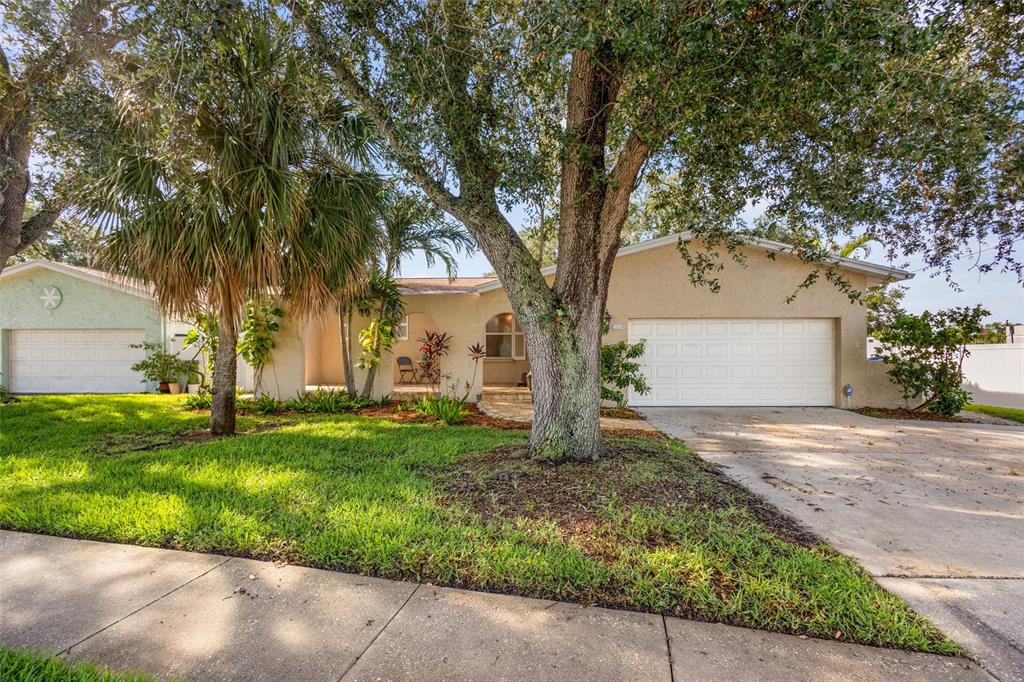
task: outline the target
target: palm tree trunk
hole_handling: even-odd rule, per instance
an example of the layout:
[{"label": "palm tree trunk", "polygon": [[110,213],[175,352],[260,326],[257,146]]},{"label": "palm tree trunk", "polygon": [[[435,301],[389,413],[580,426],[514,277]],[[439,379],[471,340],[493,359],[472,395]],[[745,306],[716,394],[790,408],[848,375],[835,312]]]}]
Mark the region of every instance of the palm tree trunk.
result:
[{"label": "palm tree trunk", "polygon": [[237,374],[237,359],[236,355],[237,333],[233,326],[226,324],[222,317],[219,332],[218,346],[215,356],[211,394],[212,398],[210,427],[212,435],[230,435],[236,432],[235,393]]},{"label": "palm tree trunk", "polygon": [[[372,366],[367,370],[367,374],[361,396],[364,399],[369,399],[371,396],[379,363]],[[380,331],[378,326],[375,332],[373,342],[373,351],[375,355],[379,356],[380,352],[381,342]],[[385,304],[382,303],[378,312],[378,320],[383,320],[385,312]]]},{"label": "palm tree trunk", "polygon": [[353,368],[351,354],[351,329],[352,313],[351,309],[346,310],[343,306],[339,311],[339,315],[341,350],[344,377],[346,388],[349,395],[354,396],[356,392],[355,380],[353,374]]}]

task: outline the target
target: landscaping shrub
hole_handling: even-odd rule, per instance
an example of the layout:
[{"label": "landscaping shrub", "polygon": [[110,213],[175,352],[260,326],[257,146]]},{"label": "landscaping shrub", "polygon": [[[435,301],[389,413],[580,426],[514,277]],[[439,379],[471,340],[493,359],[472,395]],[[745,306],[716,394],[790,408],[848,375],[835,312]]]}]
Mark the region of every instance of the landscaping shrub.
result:
[{"label": "landscaping shrub", "polygon": [[247,400],[238,406],[247,408],[257,413],[266,415],[275,414],[279,414],[285,410],[286,404],[274,397],[268,394],[263,394],[252,400]]},{"label": "landscaping shrub", "polygon": [[454,425],[464,421],[466,414],[465,401],[446,395],[425,397],[413,404],[412,409],[417,413],[435,418],[439,421],[449,425]]},{"label": "landscaping shrub", "polygon": [[257,391],[261,387],[263,370],[270,358],[270,353],[276,345],[274,338],[280,327],[280,322],[284,317],[284,310],[274,305],[273,299],[269,297],[262,302],[249,302],[246,307],[246,315],[236,348],[242,358],[255,371],[254,382]]},{"label": "landscaping shrub", "polygon": [[645,339],[633,345],[623,341],[601,346],[600,367],[602,384],[601,391],[601,399],[615,402],[620,409],[627,406],[627,389],[631,388],[641,394],[647,394],[650,389],[636,359],[642,357],[645,349]]},{"label": "landscaping shrub", "polygon": [[179,358],[177,354],[170,353],[165,351],[162,344],[153,342],[144,342],[140,344],[133,344],[129,347],[144,349],[147,354],[144,359],[132,365],[131,369],[142,374],[145,381],[160,383],[177,383],[181,377],[190,377],[196,374],[197,370],[196,362]]},{"label": "landscaping shrub", "polygon": [[210,409],[212,405],[212,394],[207,390],[201,390],[197,393],[190,393],[186,395],[184,405],[186,409]]},{"label": "landscaping shrub", "polygon": [[364,399],[356,395],[351,395],[344,391],[338,391],[326,389],[318,389],[312,393],[298,396],[284,403],[287,408],[300,413],[339,413],[374,405],[379,403],[371,399]]},{"label": "landscaping shrub", "polygon": [[954,416],[971,401],[971,394],[962,387],[963,381],[962,363],[968,352],[965,345],[982,331],[982,319],[990,313],[980,306],[958,307],[934,313],[926,311],[920,315],[901,312],[875,333],[880,344],[878,352],[889,367],[888,375],[901,389],[905,400],[923,400],[913,411],[925,409],[947,416]]},{"label": "landscaping shrub", "polygon": [[19,402],[19,399],[15,396],[14,396],[9,388],[3,385],[0,385],[0,405],[8,404],[10,403]]}]

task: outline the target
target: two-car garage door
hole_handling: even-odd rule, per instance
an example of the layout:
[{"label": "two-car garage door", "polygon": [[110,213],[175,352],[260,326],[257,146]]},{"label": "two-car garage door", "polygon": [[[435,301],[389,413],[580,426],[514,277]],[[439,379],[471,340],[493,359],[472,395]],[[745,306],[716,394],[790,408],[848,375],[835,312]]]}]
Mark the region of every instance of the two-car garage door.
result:
[{"label": "two-car garage door", "polygon": [[834,404],[834,324],[829,319],[656,319],[629,321],[628,337],[632,344],[646,338],[646,353],[640,362],[651,390],[646,396],[631,392],[629,404],[637,406],[829,406]]},{"label": "two-car garage door", "polygon": [[18,393],[101,393],[140,392],[144,387],[141,374],[131,370],[131,365],[143,358],[144,350],[130,347],[144,341],[144,331],[128,329],[100,330],[91,329],[73,330],[11,330],[11,390]]}]

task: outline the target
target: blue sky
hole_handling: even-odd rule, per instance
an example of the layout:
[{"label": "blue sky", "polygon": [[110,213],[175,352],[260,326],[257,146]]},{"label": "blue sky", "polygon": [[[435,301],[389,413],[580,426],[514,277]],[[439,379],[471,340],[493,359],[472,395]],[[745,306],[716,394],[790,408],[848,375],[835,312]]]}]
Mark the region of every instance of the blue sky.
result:
[{"label": "blue sky", "polygon": [[[979,273],[975,266],[975,258],[967,257],[957,262],[952,273],[960,292],[950,286],[942,275],[931,276],[918,258],[907,263],[885,263],[881,249],[875,249],[868,261],[888,264],[915,272],[915,278],[903,284],[908,288],[904,306],[911,312],[918,313],[927,310],[981,304],[991,312],[990,320],[999,321],[1024,322],[1024,290],[1019,286],[1013,273]],[[460,276],[479,276],[494,270],[482,253],[478,252],[471,256],[458,258]],[[444,268],[440,266],[428,268],[421,255],[402,263],[402,277],[445,276]],[[523,224],[525,216],[520,211],[513,211],[510,218],[517,227]],[[1017,242],[1017,259],[1024,259],[1024,242]],[[831,286],[826,281],[815,286]]]}]

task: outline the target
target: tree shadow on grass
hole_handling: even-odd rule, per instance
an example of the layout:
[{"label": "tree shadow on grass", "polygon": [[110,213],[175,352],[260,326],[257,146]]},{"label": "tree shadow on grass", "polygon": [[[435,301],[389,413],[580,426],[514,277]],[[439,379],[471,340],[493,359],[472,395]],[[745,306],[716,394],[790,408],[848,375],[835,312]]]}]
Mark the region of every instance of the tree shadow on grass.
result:
[{"label": "tree shadow on grass", "polygon": [[432,544],[433,535],[454,533],[450,515],[437,504],[432,482],[423,469],[446,464],[468,447],[487,448],[508,441],[508,437],[478,430],[467,439],[464,433],[421,426],[378,424],[334,419],[291,425],[281,430],[176,447],[130,453],[113,457],[78,453],[63,457],[47,453],[11,457],[27,476],[8,478],[0,511],[0,523],[9,528],[252,557],[282,559],[324,567],[382,571],[408,564],[419,546]]}]

